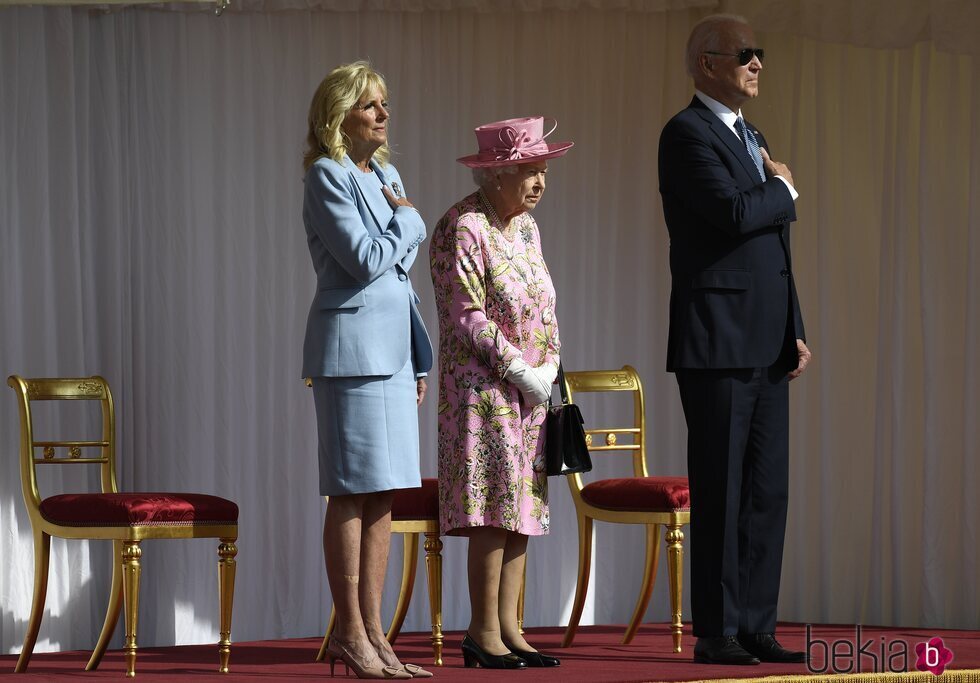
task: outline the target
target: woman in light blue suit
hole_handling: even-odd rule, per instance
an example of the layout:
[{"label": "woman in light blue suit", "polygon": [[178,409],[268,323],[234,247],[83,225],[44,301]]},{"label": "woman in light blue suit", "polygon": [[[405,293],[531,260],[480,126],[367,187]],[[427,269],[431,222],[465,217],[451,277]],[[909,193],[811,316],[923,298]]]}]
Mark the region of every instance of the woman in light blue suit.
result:
[{"label": "woman in light blue suit", "polygon": [[334,69],[318,87],[310,107],[303,218],[318,285],[309,313],[303,355],[303,375],[312,379],[318,428],[320,494],[330,496],[324,526],[324,556],[337,619],[327,650],[331,665],[339,658],[361,678],[407,678],[432,676],[418,666],[401,664],[389,645],[381,625],[380,605],[389,549],[391,509],[395,489],[420,487],[417,408],[426,392],[425,374],[432,366],[432,351],[408,275],[426,233],[422,218],[405,197],[402,180],[394,166],[388,163],[386,86],[381,76],[363,61]]}]

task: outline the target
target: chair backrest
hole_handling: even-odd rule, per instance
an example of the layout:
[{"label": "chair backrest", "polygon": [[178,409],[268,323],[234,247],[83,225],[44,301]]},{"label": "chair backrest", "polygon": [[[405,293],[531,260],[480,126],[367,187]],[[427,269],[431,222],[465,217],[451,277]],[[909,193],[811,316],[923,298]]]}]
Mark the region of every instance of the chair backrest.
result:
[{"label": "chair backrest", "polygon": [[[636,370],[631,365],[625,365],[620,369],[614,370],[568,371],[564,373],[569,400],[575,403],[575,395],[580,393],[631,392],[633,400],[633,413],[631,417],[623,416],[621,423],[615,426],[598,428],[592,426],[588,414],[584,414],[587,445],[591,453],[627,452],[632,455],[633,475],[639,477],[647,476],[644,400],[641,380]],[[568,480],[574,495],[581,491],[583,484],[581,474],[568,474]]]},{"label": "chair backrest", "polygon": [[[20,447],[22,488],[26,505],[33,515],[38,511],[41,500],[37,482],[36,465],[72,465],[87,464],[100,466],[102,492],[116,492],[114,428],[114,412],[111,394],[107,383],[102,377],[96,376],[84,378],[24,378],[14,375],[8,378],[8,383],[17,393],[20,418]],[[100,402],[102,419],[101,438],[97,440],[61,440],[51,441],[35,439],[31,404],[38,401],[52,401],[56,400],[96,400]],[[89,455],[89,449],[97,449],[97,453]],[[37,452],[40,448],[40,458]]]}]

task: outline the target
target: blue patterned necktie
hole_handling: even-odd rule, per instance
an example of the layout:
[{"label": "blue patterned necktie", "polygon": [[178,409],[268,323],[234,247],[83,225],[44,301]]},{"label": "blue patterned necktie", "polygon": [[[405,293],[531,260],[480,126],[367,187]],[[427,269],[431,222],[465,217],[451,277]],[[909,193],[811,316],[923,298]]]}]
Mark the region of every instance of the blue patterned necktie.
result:
[{"label": "blue patterned necktie", "polygon": [[747,149],[748,152],[758,170],[761,179],[765,182],[766,178],[764,171],[763,163],[758,143],[754,135],[746,126],[742,117],[740,116],[736,118],[735,127]]}]

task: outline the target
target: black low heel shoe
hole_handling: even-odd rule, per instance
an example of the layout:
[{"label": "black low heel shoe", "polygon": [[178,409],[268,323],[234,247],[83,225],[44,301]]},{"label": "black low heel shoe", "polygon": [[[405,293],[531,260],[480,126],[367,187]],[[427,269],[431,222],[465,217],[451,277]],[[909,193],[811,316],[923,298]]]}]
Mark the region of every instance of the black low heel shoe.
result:
[{"label": "black low heel shoe", "polygon": [[525,661],[528,667],[555,667],[560,666],[560,661],[558,658],[540,653],[535,651],[527,651],[511,648],[512,653]]},{"label": "black low heel shoe", "polygon": [[484,651],[467,633],[462,642],[461,648],[463,655],[464,663],[467,668],[476,667],[495,669],[520,669],[525,668],[529,665],[524,659],[512,653],[508,653],[501,655],[491,655]]}]

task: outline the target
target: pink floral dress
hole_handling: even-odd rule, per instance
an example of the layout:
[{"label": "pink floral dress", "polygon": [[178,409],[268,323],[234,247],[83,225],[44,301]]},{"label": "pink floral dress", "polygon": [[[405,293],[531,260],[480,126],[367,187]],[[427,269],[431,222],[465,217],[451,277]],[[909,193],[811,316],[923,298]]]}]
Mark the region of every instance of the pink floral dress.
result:
[{"label": "pink floral dress", "polygon": [[430,244],[430,263],[439,320],[439,359],[438,456],[440,524],[443,534],[470,527],[493,526],[528,535],[548,534],[549,518],[543,448],[546,405],[526,406],[516,387],[502,378],[511,362],[520,356],[530,365],[557,364],[560,346],[555,309],[555,291],[541,252],[540,237],[536,223],[527,212],[512,220],[508,237],[488,217],[489,210],[479,191],[452,206],[435,227]]}]

